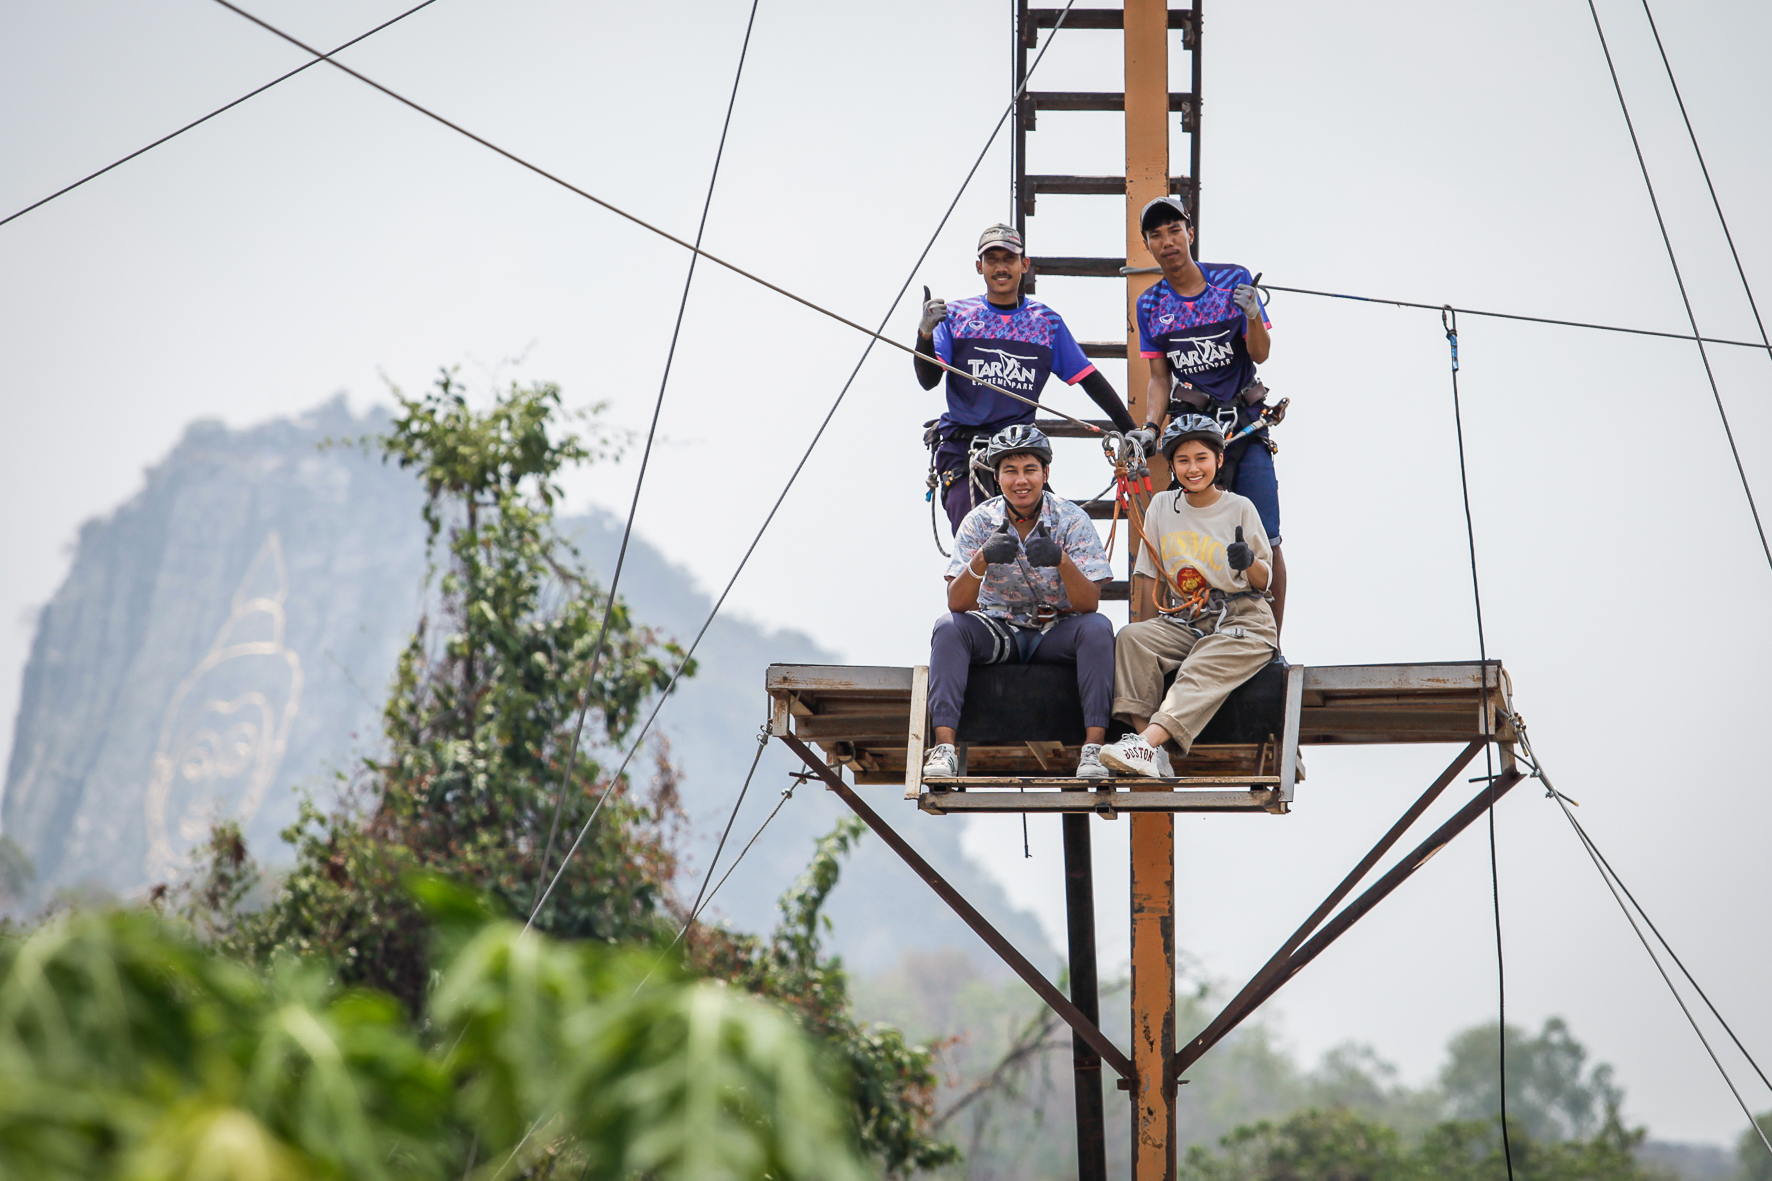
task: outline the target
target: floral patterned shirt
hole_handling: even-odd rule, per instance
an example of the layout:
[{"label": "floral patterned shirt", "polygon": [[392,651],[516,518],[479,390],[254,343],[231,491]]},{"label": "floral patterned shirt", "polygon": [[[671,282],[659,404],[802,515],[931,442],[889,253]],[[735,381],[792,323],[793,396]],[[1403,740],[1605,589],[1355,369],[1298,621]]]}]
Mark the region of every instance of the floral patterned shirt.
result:
[{"label": "floral patterned shirt", "polygon": [[[987,566],[979,594],[979,610],[1019,626],[1038,627],[1050,622],[1051,612],[1042,620],[1041,606],[1064,612],[1073,610],[1057,567],[1037,568],[1029,564],[1023,551],[1014,563]],[[1044,492],[1040,520],[1052,538],[1087,578],[1099,583],[1111,580],[1112,570],[1096,528],[1079,505]],[[962,521],[946,576],[950,580],[957,577],[1008,517],[1005,499],[998,495],[974,508]]]}]

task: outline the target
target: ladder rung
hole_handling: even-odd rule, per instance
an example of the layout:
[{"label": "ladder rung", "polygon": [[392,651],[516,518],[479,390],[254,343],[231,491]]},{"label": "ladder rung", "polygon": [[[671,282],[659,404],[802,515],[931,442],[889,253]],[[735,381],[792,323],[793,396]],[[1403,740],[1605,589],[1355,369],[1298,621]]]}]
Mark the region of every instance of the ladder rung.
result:
[{"label": "ladder rung", "polygon": [[[1124,92],[1028,92],[1023,101],[1038,110],[1123,112],[1125,108]],[[1174,112],[1187,111],[1193,97],[1189,92],[1169,92],[1169,111]]]},{"label": "ladder rung", "polygon": [[1105,601],[1128,601],[1130,597],[1130,585],[1128,580],[1113,580],[1101,587],[1100,600]]},{"label": "ladder rung", "polygon": [[1125,360],[1128,356],[1128,347],[1125,341],[1080,341],[1080,346],[1085,356],[1092,358]]},{"label": "ladder rung", "polygon": [[[1034,425],[1050,438],[1085,438],[1100,439],[1100,434],[1078,426],[1068,420],[1056,419],[1036,420]],[[1083,420],[1103,431],[1111,431],[1117,429],[1111,421],[1103,419]]]},{"label": "ladder rung", "polygon": [[[1024,177],[1028,193],[1056,193],[1082,195],[1125,195],[1126,185],[1124,176],[1093,176],[1046,174],[1037,174]],[[1174,193],[1189,193],[1194,185],[1190,177],[1169,177],[1169,192]]]},{"label": "ladder rung", "polygon": [[1113,518],[1115,501],[1109,499],[1074,501],[1086,514],[1091,520],[1109,520]]},{"label": "ladder rung", "polygon": [[1036,275],[1043,277],[1063,276],[1080,277],[1104,277],[1119,278],[1121,268],[1127,265],[1124,258],[1052,257],[1035,256],[1033,260]]},{"label": "ladder rung", "polygon": [[[1122,9],[1092,9],[1072,8],[1064,20],[1065,29],[1101,29],[1124,30],[1124,15]],[[1029,8],[1028,13],[1028,28],[1047,29],[1057,27],[1059,18],[1066,10],[1053,8]],[[1190,8],[1173,8],[1168,11],[1168,28],[1172,30],[1189,28],[1194,14]]]}]

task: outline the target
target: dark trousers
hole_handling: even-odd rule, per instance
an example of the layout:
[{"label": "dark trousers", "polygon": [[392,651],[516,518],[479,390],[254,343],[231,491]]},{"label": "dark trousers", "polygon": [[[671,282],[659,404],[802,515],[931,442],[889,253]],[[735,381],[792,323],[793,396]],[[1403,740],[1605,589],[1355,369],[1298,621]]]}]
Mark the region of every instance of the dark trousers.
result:
[{"label": "dark trousers", "polygon": [[968,473],[969,452],[967,437],[961,436],[942,443],[938,448],[935,457],[936,466],[943,474],[953,472],[953,481],[944,491],[943,506],[949,518],[952,531],[956,536],[963,520],[974,506],[998,494],[995,480],[987,473],[979,472],[979,478],[986,488],[981,492],[972,488]]},{"label": "dark trousers", "polygon": [[[1097,611],[1064,616],[1045,632],[1028,663],[1075,663],[1085,727],[1107,727],[1112,709],[1114,673],[1114,633],[1111,621]],[[969,613],[955,612],[939,617],[933,629],[928,698],[933,726],[957,727],[972,663],[989,661],[1000,645],[991,628]]]}]

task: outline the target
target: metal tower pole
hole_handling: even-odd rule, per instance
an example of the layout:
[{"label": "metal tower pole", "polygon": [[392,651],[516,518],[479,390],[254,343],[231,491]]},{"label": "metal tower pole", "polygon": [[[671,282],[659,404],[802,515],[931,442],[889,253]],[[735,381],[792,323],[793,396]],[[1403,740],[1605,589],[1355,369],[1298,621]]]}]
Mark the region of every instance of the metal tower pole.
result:
[{"label": "metal tower pole", "polygon": [[[1133,1085],[1132,1156],[1134,1181],[1172,1181],[1176,1171],[1174,1086],[1167,1069],[1175,1047],[1174,822],[1172,814],[1134,814],[1128,817],[1131,852],[1131,984]],[[1124,0],[1125,165],[1127,266],[1150,267],[1156,263],[1143,245],[1138,214],[1147,202],[1167,193],[1169,186],[1168,0]],[[1140,294],[1156,280],[1151,275],[1130,275],[1127,284],[1128,340],[1128,393],[1135,421],[1162,414],[1145,415],[1149,366],[1139,355],[1134,306]],[[1152,614],[1149,605],[1133,600],[1133,619]]]}]

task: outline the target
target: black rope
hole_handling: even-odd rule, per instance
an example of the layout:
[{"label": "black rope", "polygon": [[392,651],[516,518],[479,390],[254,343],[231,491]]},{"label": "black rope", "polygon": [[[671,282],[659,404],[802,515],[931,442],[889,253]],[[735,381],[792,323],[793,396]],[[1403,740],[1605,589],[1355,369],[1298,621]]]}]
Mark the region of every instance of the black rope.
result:
[{"label": "black rope", "polygon": [[1586,329],[1686,341],[1691,341],[1772,351],[1772,346],[1765,343],[1706,337],[1688,334],[1475,309],[1438,304],[1289,287],[1263,282],[1260,286],[1263,291],[1274,291],[1318,297],[1436,311],[1448,309],[1463,315]]},{"label": "black rope", "polygon": [[[691,254],[653,410],[600,626],[589,665],[576,723],[537,880],[537,901],[548,871],[594,688],[597,671],[604,648],[654,442],[699,254]],[[697,251],[702,242],[752,34],[759,0],[753,0],[744,36],[695,239]]]},{"label": "black rope", "polygon": [[1620,107],[1652,206],[1682,301],[1690,324],[1713,397],[1768,565],[1772,568],[1772,545],[1768,542],[1711,366],[1668,232],[1604,33],[1594,0],[1587,0],[1591,15]]},{"label": "black rope", "polygon": [[[844,400],[884,330],[961,200],[1016,104],[1013,98],[991,133],[881,320],[879,331],[872,333],[858,360],[802,454],[775,501],[669,681],[620,765],[564,856],[560,867],[538,900],[525,927],[532,925],[608,798],[637,751],[694,654]],[[1023,82],[1023,90],[1046,52],[1075,0],[1069,0]]]},{"label": "black rope", "polygon": [[1456,313],[1452,308],[1443,308],[1442,323],[1450,349],[1450,371],[1464,515],[1466,519],[1471,578],[1479,652],[1479,674],[1488,802],[1487,813],[1497,969],[1498,1013],[1498,1063],[1501,1137],[1509,1181],[1514,1177],[1510,1136],[1507,1124],[1506,1072],[1507,1028],[1505,1013],[1505,972],[1494,809],[1496,798],[1488,682],[1489,675],[1472,512],[1470,504],[1458,380],[1459,364]]},{"label": "black rope", "polygon": [[1772,341],[1768,336],[1726,218],[1723,211],[1680,91],[1647,0],[1642,0],[1642,6],[1675,97],[1721,227],[1728,245],[1762,341],[1772,357]]},{"label": "black rope", "polygon": [[422,2],[325,53],[317,56],[251,91],[62,188],[0,219],[0,227],[62,196],[250,99],[379,32],[432,4],[436,0],[422,0]]}]

